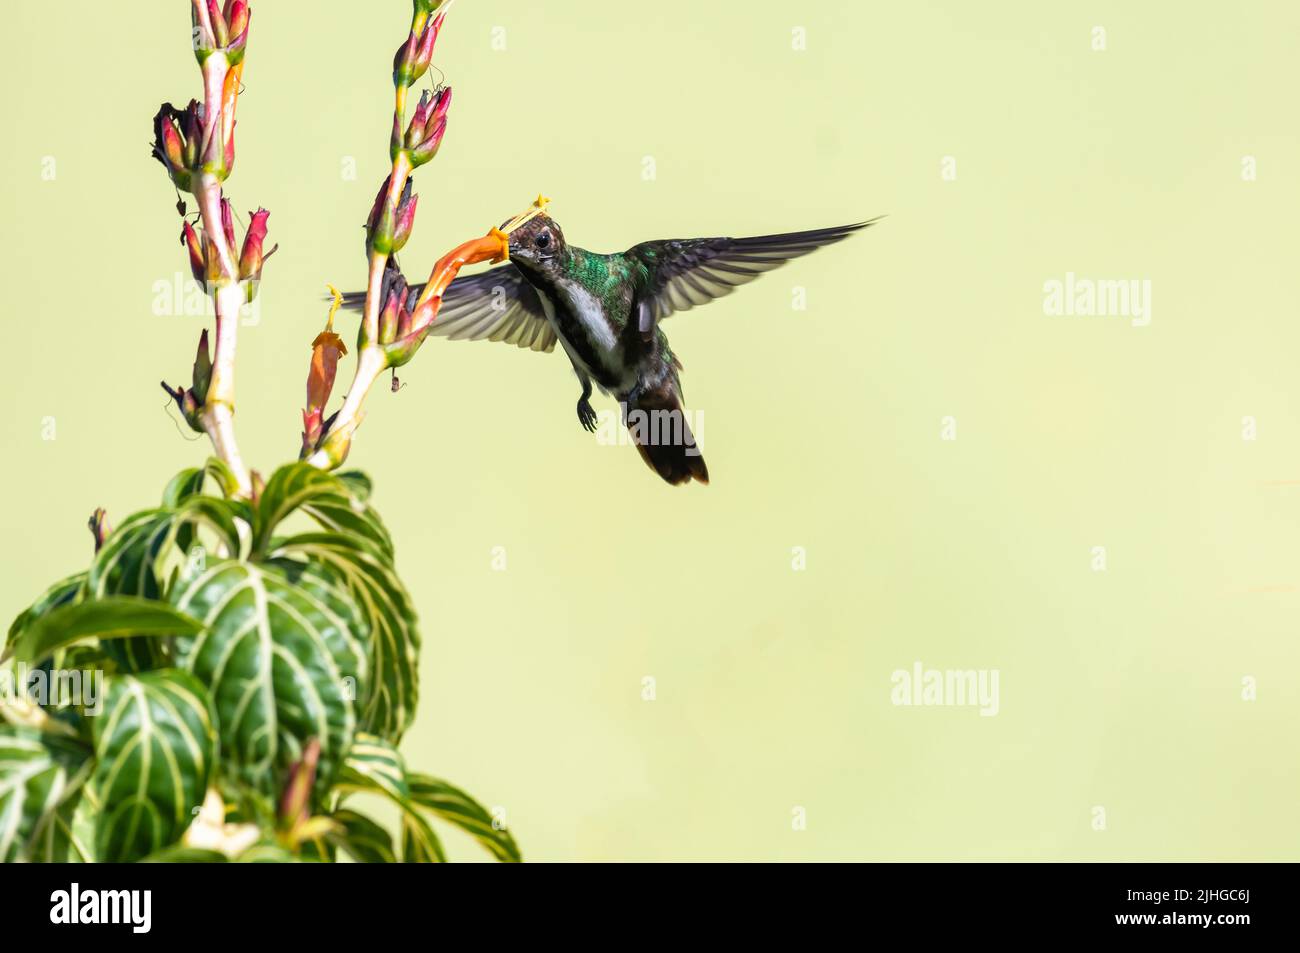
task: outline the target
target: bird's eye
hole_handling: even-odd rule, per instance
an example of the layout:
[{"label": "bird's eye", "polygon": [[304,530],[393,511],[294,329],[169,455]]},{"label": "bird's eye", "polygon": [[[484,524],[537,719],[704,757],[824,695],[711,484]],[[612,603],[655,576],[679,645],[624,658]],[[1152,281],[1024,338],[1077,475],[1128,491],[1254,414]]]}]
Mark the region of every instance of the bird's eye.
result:
[{"label": "bird's eye", "polygon": [[537,247],[544,250],[550,246],[551,240],[549,233],[543,232],[537,236],[536,243]]}]

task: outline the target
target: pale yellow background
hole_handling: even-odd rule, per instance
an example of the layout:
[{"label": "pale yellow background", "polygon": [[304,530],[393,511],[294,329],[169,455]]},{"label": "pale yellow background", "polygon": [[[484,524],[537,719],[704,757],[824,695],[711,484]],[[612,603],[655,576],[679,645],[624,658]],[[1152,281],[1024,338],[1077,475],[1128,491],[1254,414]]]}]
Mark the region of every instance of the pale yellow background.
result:
[{"label": "pale yellow background", "polygon": [[[1300,6],[1279,0],[1201,11],[1185,3],[507,2],[459,0],[435,59],[457,91],[442,155],[417,176],[421,215],[403,263],[414,277],[448,247],[513,214],[543,189],[572,242],[603,251],[651,238],[804,229],[889,213],[883,225],[665,326],[685,365],[687,404],[703,411],[711,487],[662,486],[629,448],[601,447],[575,420],[576,383],[563,356],[432,340],[406,370],[401,394],[376,393],[351,462],[371,473],[424,624],[423,697],[407,758],[501,807],[530,859],[1295,859],[1297,850],[1300,481],[1300,423],[1300,334],[1295,287],[1300,188],[1296,108]],[[88,561],[87,514],[101,504],[116,518],[155,502],[167,478],[208,451],[178,434],[156,382],[187,375],[200,320],[153,315],[154,281],[186,271],[171,187],[148,153],[156,105],[199,93],[185,0],[6,4],[0,96],[4,371],[0,384],[0,607],[7,622],[47,583]],[[363,220],[387,161],[390,61],[408,23],[409,4],[257,0],[230,194],[240,212],[266,204],[279,250],[264,273],[262,323],[240,334],[238,433],[247,458],[265,471],[295,455],[308,345],[321,326],[323,283],[363,284]],[[919,660],[929,667],[1000,669],[1001,714],[891,706],[889,673]],[[1066,274],[1153,281],[1153,322],[1044,316],[1042,283]],[[1258,157],[1258,182],[1241,180],[1242,156]],[[1091,547],[1107,547],[1109,570],[1091,571]],[[1243,676],[1258,678],[1258,701],[1241,701]],[[958,440],[940,441],[944,416],[956,417]],[[793,286],[807,288],[808,311],[791,309]],[[794,546],[807,547],[807,571],[791,571]],[[479,856],[464,839],[448,837],[456,857]],[[657,679],[657,701],[640,700],[645,675]],[[807,51],[791,50],[793,27],[807,28]],[[793,807],[807,808],[807,831],[791,830]],[[1108,50],[1091,50],[1093,26],[1106,28]],[[1258,419],[1258,440],[1242,441],[1245,415]],[[942,157],[957,158],[957,180],[941,179]],[[490,568],[495,546],[506,547],[507,571]],[[1105,807],[1108,830],[1091,829],[1093,807]]]}]

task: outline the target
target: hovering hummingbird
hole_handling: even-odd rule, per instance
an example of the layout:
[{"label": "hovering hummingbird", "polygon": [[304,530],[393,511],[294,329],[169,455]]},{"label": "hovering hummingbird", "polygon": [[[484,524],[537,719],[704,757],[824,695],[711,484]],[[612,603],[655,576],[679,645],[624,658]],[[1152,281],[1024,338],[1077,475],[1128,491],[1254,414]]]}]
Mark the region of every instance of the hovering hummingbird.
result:
[{"label": "hovering hummingbird", "polygon": [[[809,231],[736,239],[726,237],[643,242],[621,253],[599,254],[568,244],[559,225],[543,212],[509,231],[509,262],[479,274],[455,279],[448,287],[430,333],[452,340],[496,340],[540,352],[552,352],[558,340],[569,358],[583,390],[576,406],[578,420],[590,433],[596,430],[597,415],[590,402],[594,386],[618,400],[625,424],[644,461],[670,484],[709,480],[707,467],[683,414],[680,373],[683,369],[657,322],[717,298],[790,260],[839,241],[879,220]],[[356,310],[364,305],[365,293],[346,294],[343,305]],[[423,286],[409,286],[411,304]]]}]

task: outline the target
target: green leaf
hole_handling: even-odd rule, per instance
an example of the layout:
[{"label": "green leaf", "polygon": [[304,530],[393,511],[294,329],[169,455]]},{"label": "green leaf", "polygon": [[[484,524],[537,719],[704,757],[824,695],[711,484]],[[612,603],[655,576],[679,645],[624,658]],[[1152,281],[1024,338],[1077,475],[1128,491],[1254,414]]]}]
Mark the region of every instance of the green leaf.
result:
[{"label": "green leaf", "polygon": [[498,860],[504,862],[522,862],[521,853],[513,837],[508,830],[496,826],[489,812],[463,791],[445,782],[423,774],[409,774],[407,778],[412,802],[461,828],[476,838]]},{"label": "green leaf", "polygon": [[418,811],[407,809],[402,816],[403,863],[446,863],[446,856],[439,838],[427,821]]},{"label": "green leaf", "polygon": [[338,777],[337,788],[342,791],[375,791],[383,794],[398,804],[403,804],[409,800],[410,792],[407,786],[405,763],[403,758],[393,745],[375,735],[358,731],[349,750]]},{"label": "green leaf", "polygon": [[194,676],[176,669],[140,675],[118,675],[108,680],[106,711],[96,720],[94,733],[96,760],[94,783],[102,801],[96,836],[97,853],[104,861],[117,862],[138,860],[174,843],[189,826],[205,795],[217,752],[217,739],[207,691]]},{"label": "green leaf", "polygon": [[368,631],[347,591],[327,570],[290,563],[255,564],[226,561],[214,564],[172,594],[175,607],[200,619],[205,627],[199,635],[182,637],[175,642],[178,663],[210,687],[220,727],[224,771],[267,794],[279,796],[281,775],[300,757],[307,741],[314,737],[321,742],[320,785],[325,789],[352,741],[356,723],[355,699],[363,692],[367,677]]},{"label": "green leaf", "polygon": [[100,808],[99,802],[91,786],[83,784],[78,791],[66,800],[53,815],[45,826],[32,852],[32,860],[41,863],[92,863],[96,861],[95,846],[95,827]]},{"label": "green leaf", "polygon": [[397,859],[391,837],[387,830],[369,818],[349,809],[340,809],[333,814],[331,819],[341,828],[338,833],[331,835],[330,840],[360,863],[395,863]]},{"label": "green leaf", "polygon": [[364,472],[357,470],[335,472],[336,478],[347,487],[354,497],[363,502],[368,501],[373,489],[372,481]]},{"label": "green leaf", "polygon": [[359,732],[341,770],[335,791],[345,796],[354,793],[375,793],[385,796],[402,810],[402,841],[404,862],[444,862],[445,855],[438,837],[411,799],[406,777],[405,761],[394,746],[375,735]]},{"label": "green leaf", "polygon": [[206,475],[205,470],[200,468],[188,468],[183,470],[170,480],[164,491],[162,502],[163,508],[174,508],[187,498],[202,493]]},{"label": "green leaf", "polygon": [[[209,480],[214,483],[221,494],[219,501],[225,504],[230,513],[251,526],[253,519],[251,506],[239,496],[239,484],[233,472],[220,458],[209,458],[202,470],[186,470],[175,477],[164,494],[163,506],[175,508],[191,497],[202,496]],[[230,555],[234,556],[236,552],[232,547]]]},{"label": "green leaf", "polygon": [[206,462],[204,469],[205,475],[214,479],[227,499],[234,499],[239,494],[239,482],[231,468],[221,459],[211,456]]},{"label": "green leaf", "polygon": [[158,598],[160,590],[159,581],[154,571],[154,564],[170,532],[173,511],[169,509],[154,509],[133,514],[111,533],[96,555],[88,575],[87,585],[89,593],[94,596],[113,594],[131,594],[153,599]]},{"label": "green leaf", "polygon": [[238,482],[228,465],[217,457],[210,457],[202,468],[187,468],[176,475],[169,483],[164,493],[162,506],[167,507],[175,507],[188,497],[202,494],[208,479],[213,480],[225,499],[233,499],[238,494]]},{"label": "green leaf", "polygon": [[203,468],[187,468],[176,475],[168,484],[164,492],[162,503],[163,508],[174,508],[190,497],[202,495],[209,478],[215,483],[225,500],[232,500],[238,494],[238,482],[227,464],[217,458],[213,457],[208,459]]},{"label": "green leaf", "polygon": [[369,492],[368,480],[359,474],[350,474],[345,480],[305,463],[297,462],[280,468],[273,474],[260,496],[254,517],[253,552],[260,555],[270,549],[273,534],[278,525],[298,508],[328,530],[363,537],[375,545],[391,563],[393,552],[391,538],[379,517],[357,492]]},{"label": "green leaf", "polygon": [[45,615],[25,630],[11,648],[12,655],[18,660],[29,663],[39,662],[57,650],[76,642],[91,638],[103,641],[141,636],[189,635],[198,632],[203,627],[195,619],[165,604],[132,596],[112,596],[63,606]]},{"label": "green leaf", "polygon": [[278,544],[273,556],[300,558],[329,567],[342,578],[367,622],[371,634],[370,679],[367,693],[361,696],[360,728],[397,742],[414,719],[418,697],[418,663],[420,638],[410,598],[392,566],[379,549],[367,540],[334,533],[310,533],[293,537]]},{"label": "green leaf", "polygon": [[66,803],[73,799],[89,775],[93,764],[85,747],[72,738],[31,728],[0,725],[0,863],[34,859],[40,855],[40,842],[45,830]]},{"label": "green leaf", "polygon": [[[112,532],[96,555],[88,574],[87,593],[93,597],[117,594],[132,595],[151,600],[159,599],[162,588],[155,565],[166,553],[165,547],[172,527],[172,510],[155,509],[134,514]],[[117,645],[105,645],[105,652],[124,671],[142,671],[157,667],[163,660],[163,647],[158,640],[143,639]]]},{"label": "green leaf", "polygon": [[236,519],[244,514],[239,504],[213,497],[190,495],[174,506],[144,511],[132,515],[108,537],[92,564],[87,581],[88,592],[93,595],[128,594],[154,599],[162,598],[167,560],[180,554],[190,556],[190,546],[180,546],[182,530],[204,528],[214,531],[218,548],[215,557],[238,556],[241,547]]},{"label": "green leaf", "polygon": [[82,597],[86,579],[86,573],[82,572],[62,580],[49,588],[27,609],[15,618],[8,631],[5,641],[0,644],[0,653],[12,646],[25,630],[49,612],[60,607],[77,601]]},{"label": "green leaf", "polygon": [[248,516],[245,505],[236,501],[229,501],[209,496],[191,496],[180,504],[174,511],[174,521],[171,537],[183,553],[190,556],[198,528],[205,527],[213,531],[219,548],[217,555],[222,556],[238,557],[242,548],[236,519]]},{"label": "green leaf", "polygon": [[[196,544],[198,530],[205,527],[214,532],[218,556],[225,554],[238,555],[240,547],[237,524],[238,504],[210,497],[192,495],[180,501],[176,507],[155,509],[134,514],[112,533],[96,555],[88,574],[87,589],[90,596],[133,595],[153,600],[166,598],[168,568],[185,559],[187,572],[196,571],[206,564],[207,552]],[[145,671],[165,664],[165,652],[160,639],[142,639],[106,647],[106,652],[124,671]]]}]

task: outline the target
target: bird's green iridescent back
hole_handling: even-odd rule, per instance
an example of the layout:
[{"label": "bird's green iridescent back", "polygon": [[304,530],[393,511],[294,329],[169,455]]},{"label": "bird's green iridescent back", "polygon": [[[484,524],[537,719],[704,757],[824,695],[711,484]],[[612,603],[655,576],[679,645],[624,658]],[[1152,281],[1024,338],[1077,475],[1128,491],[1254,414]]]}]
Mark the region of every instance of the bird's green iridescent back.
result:
[{"label": "bird's green iridescent back", "polygon": [[600,300],[605,312],[621,331],[628,318],[629,303],[626,299],[630,278],[635,279],[630,263],[626,256],[618,253],[607,255],[590,252],[584,249],[571,247],[566,276],[580,285]]},{"label": "bird's green iridescent back", "polygon": [[[618,333],[622,334],[630,317],[632,297],[648,286],[651,277],[649,268],[637,257],[622,253],[602,254],[571,246],[566,275],[599,299],[606,314]],[[656,333],[660,346],[671,363],[674,359],[663,330],[656,327]]]}]

